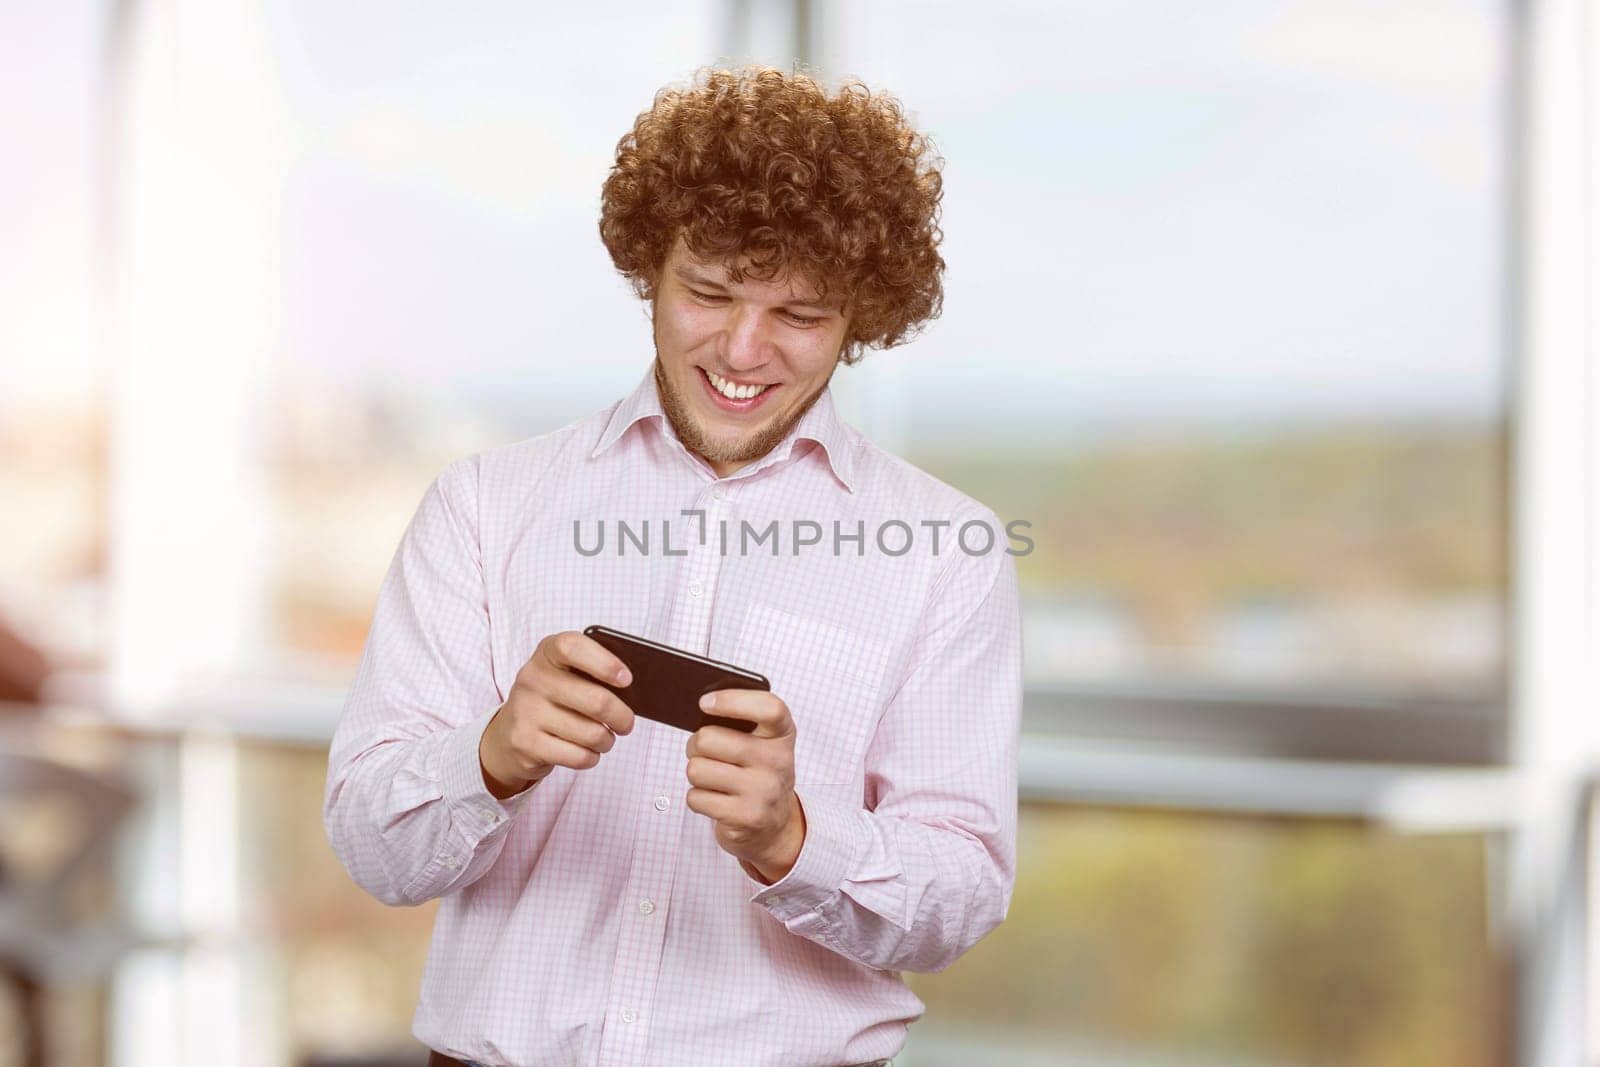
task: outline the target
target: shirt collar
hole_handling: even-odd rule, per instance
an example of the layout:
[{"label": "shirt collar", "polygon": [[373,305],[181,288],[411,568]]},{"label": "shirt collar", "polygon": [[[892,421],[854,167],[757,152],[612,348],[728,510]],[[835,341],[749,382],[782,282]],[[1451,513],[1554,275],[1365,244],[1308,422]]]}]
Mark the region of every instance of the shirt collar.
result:
[{"label": "shirt collar", "polygon": [[[824,456],[833,474],[849,492],[854,492],[853,455],[844,425],[837,415],[829,386],[825,388],[813,404],[772,452],[748,469],[751,473],[777,461],[791,457],[796,446],[803,441],[814,441],[822,447]],[[607,451],[633,424],[655,416],[661,429],[675,438],[659,397],[652,362],[647,368],[639,385],[615,408],[589,457],[594,458]]]}]

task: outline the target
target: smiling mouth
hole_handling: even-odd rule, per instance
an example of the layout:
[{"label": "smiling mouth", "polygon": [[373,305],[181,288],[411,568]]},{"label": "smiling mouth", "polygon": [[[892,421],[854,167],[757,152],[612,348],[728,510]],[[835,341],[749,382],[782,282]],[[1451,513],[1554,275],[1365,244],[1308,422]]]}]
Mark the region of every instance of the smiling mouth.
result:
[{"label": "smiling mouth", "polygon": [[730,399],[748,399],[757,395],[766,389],[771,387],[771,383],[756,383],[742,384],[715,374],[707,370],[705,372],[713,387]]},{"label": "smiling mouth", "polygon": [[752,393],[749,386],[742,387],[713,374],[701,366],[696,368],[707,392],[715,404],[721,409],[736,412],[750,411],[762,404],[782,385],[776,383],[768,384]]}]

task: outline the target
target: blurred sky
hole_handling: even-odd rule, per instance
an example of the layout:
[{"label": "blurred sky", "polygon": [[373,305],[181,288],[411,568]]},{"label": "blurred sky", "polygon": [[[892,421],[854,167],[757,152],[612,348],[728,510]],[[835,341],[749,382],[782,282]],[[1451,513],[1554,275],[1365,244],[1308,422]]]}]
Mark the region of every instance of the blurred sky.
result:
[{"label": "blurred sky", "polygon": [[[918,430],[1054,435],[1078,426],[1195,419],[1271,423],[1338,418],[1485,417],[1503,407],[1503,71],[1501,9],[1485,3],[1305,2],[977,3],[880,0],[827,7],[823,61],[897,93],[946,155],[946,314],[909,348],[868,356],[890,373]],[[457,8],[369,2],[270,2],[261,25],[282,131],[281,365],[323,381],[447,394],[513,420],[549,408],[580,414],[632,387],[650,357],[647,321],[612,269],[596,234],[599,189],[617,139],[656,89],[727,49],[722,4],[474,5],[470,19]],[[10,5],[0,17],[0,132],[17,151],[0,172],[1,409],[79,387],[94,373],[81,294],[89,279],[93,95],[99,4]]]}]

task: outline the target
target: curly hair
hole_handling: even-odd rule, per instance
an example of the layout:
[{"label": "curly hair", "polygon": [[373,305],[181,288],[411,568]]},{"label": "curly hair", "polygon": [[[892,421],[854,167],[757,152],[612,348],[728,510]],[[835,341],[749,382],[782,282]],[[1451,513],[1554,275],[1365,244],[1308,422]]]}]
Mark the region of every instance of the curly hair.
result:
[{"label": "curly hair", "polygon": [[928,138],[910,127],[897,101],[849,78],[831,95],[810,76],[753,66],[729,70],[702,68],[689,88],[663,88],[618,144],[614,164],[603,186],[599,233],[615,265],[643,299],[653,299],[658,275],[680,234],[696,258],[721,261],[735,285],[747,274],[763,282],[797,273],[826,297],[838,285],[850,311],[842,362],[855,364],[865,347],[888,348],[904,342],[941,311],[944,262],[938,252],[942,161]]}]

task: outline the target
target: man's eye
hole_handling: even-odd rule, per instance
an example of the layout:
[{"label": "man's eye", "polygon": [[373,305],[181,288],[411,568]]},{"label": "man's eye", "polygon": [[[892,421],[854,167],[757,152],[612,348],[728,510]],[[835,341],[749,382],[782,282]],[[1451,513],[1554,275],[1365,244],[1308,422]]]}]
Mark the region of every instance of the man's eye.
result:
[{"label": "man's eye", "polygon": [[804,328],[808,328],[819,323],[822,319],[815,317],[807,317],[785,312],[785,316],[795,325]]},{"label": "man's eye", "polygon": [[714,294],[707,293],[691,289],[690,291],[696,299],[709,304],[715,304],[725,301],[727,297]]}]

